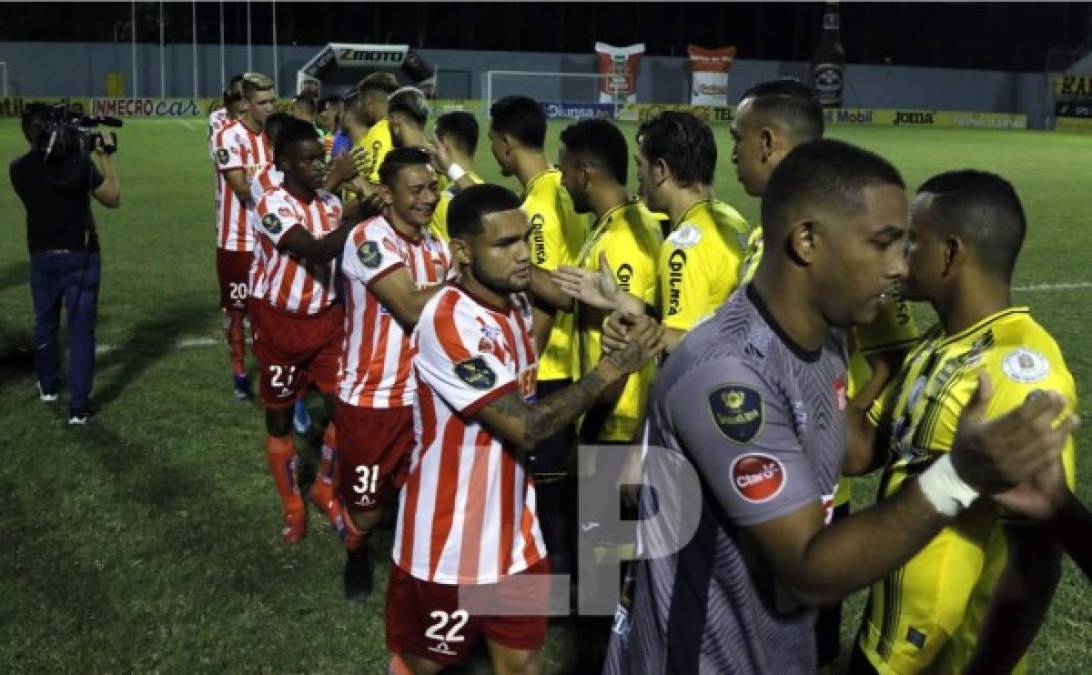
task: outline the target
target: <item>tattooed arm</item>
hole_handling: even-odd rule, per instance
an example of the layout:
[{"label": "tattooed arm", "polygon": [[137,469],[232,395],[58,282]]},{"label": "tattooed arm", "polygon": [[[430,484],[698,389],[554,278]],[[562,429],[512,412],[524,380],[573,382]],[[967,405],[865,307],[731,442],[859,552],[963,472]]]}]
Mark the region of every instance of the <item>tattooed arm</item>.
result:
[{"label": "tattooed arm", "polygon": [[638,370],[662,350],[663,329],[659,324],[642,316],[631,330],[629,343],[621,350],[605,355],[598,365],[573,384],[539,401],[528,404],[516,390],[506,394],[483,408],[476,414],[476,418],[508,441],[527,449],[532,448],[571,422],[590,407],[604,390],[616,381]]}]

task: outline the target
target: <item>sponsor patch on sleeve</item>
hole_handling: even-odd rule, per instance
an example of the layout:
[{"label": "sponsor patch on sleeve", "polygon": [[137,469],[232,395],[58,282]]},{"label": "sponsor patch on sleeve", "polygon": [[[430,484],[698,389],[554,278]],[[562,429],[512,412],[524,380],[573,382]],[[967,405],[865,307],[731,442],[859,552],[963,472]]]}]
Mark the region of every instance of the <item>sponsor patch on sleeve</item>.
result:
[{"label": "sponsor patch on sleeve", "polygon": [[230,155],[229,151],[225,148],[220,148],[216,150],[215,155],[218,163],[222,165],[226,165],[229,161]]},{"label": "sponsor patch on sleeve", "polygon": [[484,390],[492,389],[496,382],[496,375],[482,357],[474,357],[454,364],[454,373],[465,383],[475,389]]},{"label": "sponsor patch on sleeve", "polygon": [[727,439],[735,443],[744,444],[754,439],[762,429],[764,421],[764,403],[759,393],[752,388],[740,385],[726,385],[711,391],[708,398],[711,416],[716,426]]},{"label": "sponsor patch on sleeve", "polygon": [[264,228],[271,234],[277,234],[281,232],[282,228],[282,223],[278,216],[272,213],[269,213],[262,218],[261,223]]},{"label": "sponsor patch on sleeve", "polygon": [[382,255],[378,245],[374,242],[369,240],[365,240],[358,249],[357,254],[359,260],[365,267],[372,268],[378,267],[381,261]]},{"label": "sponsor patch on sleeve", "polygon": [[1049,362],[1043,355],[1036,351],[1025,348],[1017,348],[1006,355],[1002,362],[1003,372],[1012,380],[1022,383],[1032,383],[1044,379],[1050,372]]},{"label": "sponsor patch on sleeve", "polygon": [[761,453],[749,453],[736,457],[731,466],[731,476],[732,486],[744,500],[756,504],[770,501],[780,493],[786,483],[786,472],[783,463],[773,456]]},{"label": "sponsor patch on sleeve", "polygon": [[687,249],[699,243],[702,236],[701,229],[691,224],[685,223],[669,235],[668,241],[681,249]]}]

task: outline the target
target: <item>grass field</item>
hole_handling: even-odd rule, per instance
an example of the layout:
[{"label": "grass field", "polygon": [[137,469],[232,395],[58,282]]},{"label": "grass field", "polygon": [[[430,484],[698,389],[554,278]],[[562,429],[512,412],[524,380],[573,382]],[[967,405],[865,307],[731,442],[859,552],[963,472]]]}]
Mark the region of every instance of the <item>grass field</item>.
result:
[{"label": "grass field", "polygon": [[[214,269],[212,174],[202,120],[126,122],[117,161],[123,193],[121,210],[97,212],[103,257],[95,400],[100,412],[87,428],[67,428],[62,405],[38,402],[29,348],[32,322],[23,209],[5,179],[0,186],[0,425],[9,440],[0,476],[0,672],[248,672],[252,671],[381,672],[386,663],[381,591],[364,608],[341,600],[341,547],[313,514],[311,536],[294,548],[278,545],[279,507],[265,464],[262,419],[257,405],[233,401],[226,349],[218,343],[220,325]],[[974,167],[996,171],[1013,181],[1025,202],[1031,226],[1017,274],[1015,302],[1028,305],[1061,345],[1082,392],[1080,447],[1092,444],[1092,334],[1089,302],[1092,196],[1089,182],[1092,136],[981,130],[834,128],[831,134],[878,151],[896,163],[912,187],[942,169]],[[1092,584],[1067,560],[1057,596],[1032,650],[1035,673],[1092,672]],[[720,127],[717,193],[754,221],[758,205],[738,188],[729,159],[728,129]],[[14,120],[0,120],[0,157],[12,158],[25,150]],[[554,629],[546,649],[554,671],[575,636]],[[1079,495],[1092,503],[1092,467],[1081,459]],[[501,180],[483,141],[477,169],[487,178]],[[860,593],[845,614],[845,645],[858,624]],[[859,505],[871,500],[873,482],[860,481],[855,496]]]}]

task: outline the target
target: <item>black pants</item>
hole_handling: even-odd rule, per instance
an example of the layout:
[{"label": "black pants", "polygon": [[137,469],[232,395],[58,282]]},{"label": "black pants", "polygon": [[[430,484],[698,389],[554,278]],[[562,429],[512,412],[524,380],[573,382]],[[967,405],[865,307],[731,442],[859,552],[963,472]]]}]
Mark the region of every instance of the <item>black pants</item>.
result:
[{"label": "black pants", "polygon": [[[576,499],[574,484],[570,463],[576,439],[575,424],[570,424],[535,447],[529,455],[529,469],[534,478],[539,522],[550,561],[552,572],[558,574],[575,572],[574,547],[575,543]],[[537,398],[544,398],[570,385],[572,380],[540,380],[537,385]]]}]

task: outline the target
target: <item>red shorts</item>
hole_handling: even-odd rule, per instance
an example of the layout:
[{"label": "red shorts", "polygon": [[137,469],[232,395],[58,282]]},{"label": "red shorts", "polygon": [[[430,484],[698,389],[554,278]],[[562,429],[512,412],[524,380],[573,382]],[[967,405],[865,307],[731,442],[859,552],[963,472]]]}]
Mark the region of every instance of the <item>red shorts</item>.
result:
[{"label": "red shorts", "polygon": [[414,444],[413,411],[412,407],[376,408],[355,406],[337,399],[334,421],[336,429],[340,471],[338,483],[339,493],[348,507],[357,512],[372,511],[379,508],[387,489],[401,487],[405,480],[409,457]]},{"label": "red shorts", "polygon": [[248,304],[253,338],[252,350],[261,367],[260,396],[266,409],[280,409],[293,405],[299,392],[312,382],[323,395],[333,393],[336,387],[343,331],[343,307],[337,303],[314,315],[298,315],[278,310],[265,301],[253,300]]},{"label": "red shorts", "polygon": [[253,258],[253,254],[248,251],[233,251],[217,248],[216,265],[220,288],[220,306],[224,311],[247,312],[249,273]]},{"label": "red shorts", "polygon": [[[409,575],[395,564],[391,565],[386,604],[387,649],[393,654],[409,653],[448,666],[462,662],[471,654],[482,633],[491,641],[507,648],[519,650],[539,650],[546,636],[550,566],[545,558],[526,570],[511,577],[502,583],[470,587],[426,582]],[[460,607],[460,590],[475,592],[473,606],[486,608],[504,606],[541,610],[536,616],[531,610],[523,615],[504,615]]]}]

